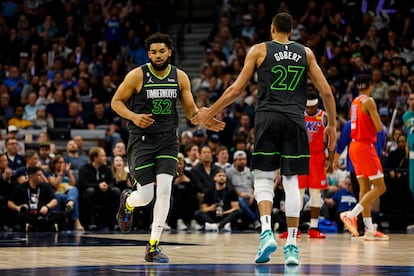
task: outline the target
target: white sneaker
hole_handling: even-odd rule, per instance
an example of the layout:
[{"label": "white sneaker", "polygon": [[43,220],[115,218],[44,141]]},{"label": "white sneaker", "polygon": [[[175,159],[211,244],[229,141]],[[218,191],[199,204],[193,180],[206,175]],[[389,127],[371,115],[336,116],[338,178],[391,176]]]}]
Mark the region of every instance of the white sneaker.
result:
[{"label": "white sneaker", "polygon": [[223,231],[227,232],[231,232],[232,228],[231,230],[231,223],[226,223],[223,228]]},{"label": "white sneaker", "polygon": [[186,225],[183,221],[182,219],[178,219],[177,222],[177,230],[187,230],[187,226]]},{"label": "white sneaker", "polygon": [[219,232],[218,231],[218,225],[215,223],[207,223],[206,221],[205,226],[205,231]]}]

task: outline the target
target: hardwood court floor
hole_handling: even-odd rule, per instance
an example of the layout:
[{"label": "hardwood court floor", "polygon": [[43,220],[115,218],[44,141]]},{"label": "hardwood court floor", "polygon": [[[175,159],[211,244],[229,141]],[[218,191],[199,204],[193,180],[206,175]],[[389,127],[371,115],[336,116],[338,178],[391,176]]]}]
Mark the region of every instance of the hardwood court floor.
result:
[{"label": "hardwood court floor", "polygon": [[254,258],[259,242],[259,235],[255,233],[189,233],[181,232],[174,234],[168,232],[163,234],[161,246],[170,259],[170,264],[159,264],[145,263],[143,256],[149,234],[94,233],[90,232],[80,233],[69,232],[51,233],[8,233],[0,232],[0,275],[166,275],[362,275],[414,275],[414,234],[390,234],[390,241],[380,242],[368,242],[358,238],[351,238],[349,234],[329,234],[326,240],[308,239],[304,233],[298,241],[300,249],[301,265],[297,267],[284,266],[282,248],[286,240],[277,239],[278,247],[268,264],[254,265]]}]

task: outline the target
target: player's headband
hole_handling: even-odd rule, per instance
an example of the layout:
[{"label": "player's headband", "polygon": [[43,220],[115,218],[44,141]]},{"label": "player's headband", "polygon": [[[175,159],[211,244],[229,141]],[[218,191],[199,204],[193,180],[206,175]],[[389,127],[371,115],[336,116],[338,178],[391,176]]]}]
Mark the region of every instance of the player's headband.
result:
[{"label": "player's headband", "polygon": [[317,99],[307,100],[306,106],[313,106],[318,104],[318,99],[316,98]]}]

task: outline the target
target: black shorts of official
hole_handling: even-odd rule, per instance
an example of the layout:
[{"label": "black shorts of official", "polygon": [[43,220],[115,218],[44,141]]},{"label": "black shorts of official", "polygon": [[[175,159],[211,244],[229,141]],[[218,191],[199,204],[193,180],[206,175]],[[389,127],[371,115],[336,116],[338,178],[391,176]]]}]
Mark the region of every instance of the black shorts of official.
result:
[{"label": "black shorts of official", "polygon": [[257,112],[255,116],[255,134],[254,151],[252,155],[251,168],[266,171],[273,171],[280,168],[281,174],[287,176],[305,174],[309,174],[309,151],[308,140],[305,123],[301,126],[281,113],[271,112]]},{"label": "black shorts of official", "polygon": [[127,152],[128,165],[134,186],[138,183],[141,185],[145,185],[150,183],[155,182],[157,174],[165,173],[173,176],[176,174],[178,159],[178,138],[176,133],[167,132],[165,133],[160,133],[149,135],[145,135],[130,133],[128,141]]}]

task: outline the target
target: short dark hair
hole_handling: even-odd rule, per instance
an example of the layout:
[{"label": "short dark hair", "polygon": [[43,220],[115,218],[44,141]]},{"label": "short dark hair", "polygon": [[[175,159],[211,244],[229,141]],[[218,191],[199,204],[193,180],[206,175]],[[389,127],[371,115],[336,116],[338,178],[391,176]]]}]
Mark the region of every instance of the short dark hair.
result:
[{"label": "short dark hair", "polygon": [[167,47],[168,49],[172,49],[172,45],[173,43],[171,37],[167,34],[158,32],[149,36],[145,41],[145,47],[148,52],[150,49],[151,44],[156,43],[164,43]]},{"label": "short dark hair", "polygon": [[311,100],[318,99],[319,96],[317,92],[315,91],[311,91],[307,92],[307,100]]},{"label": "short dark hair", "polygon": [[272,24],[275,26],[277,31],[283,33],[289,33],[292,31],[293,27],[293,21],[291,15],[285,12],[280,12],[274,16],[272,20]]},{"label": "short dark hair", "polygon": [[216,171],[215,172],[213,177],[215,177],[218,173],[222,173],[226,174],[226,170],[222,168],[220,168]]},{"label": "short dark hair", "polygon": [[42,171],[42,168],[37,166],[33,166],[35,167],[31,167],[27,168],[27,173],[28,175],[32,175],[38,172],[38,171]]},{"label": "short dark hair", "polygon": [[35,150],[33,149],[29,149],[27,150],[26,150],[25,154],[25,158],[26,160],[33,157],[36,153],[37,154],[39,153]]},{"label": "short dark hair", "polygon": [[360,90],[367,89],[371,84],[371,78],[370,76],[365,74],[360,74],[362,75],[358,75],[354,82],[356,89]]}]

